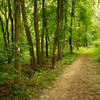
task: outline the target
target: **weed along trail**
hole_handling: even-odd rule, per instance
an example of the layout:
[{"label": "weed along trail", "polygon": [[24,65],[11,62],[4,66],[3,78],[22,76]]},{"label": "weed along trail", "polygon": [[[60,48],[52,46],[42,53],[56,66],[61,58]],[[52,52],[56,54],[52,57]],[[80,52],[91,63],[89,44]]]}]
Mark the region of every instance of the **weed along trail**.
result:
[{"label": "weed along trail", "polygon": [[[43,94],[40,98],[40,100],[80,100],[78,99],[74,99],[77,97],[73,95],[76,95],[72,93],[74,91],[72,90],[71,90],[74,84],[75,80],[77,80],[81,73],[81,69],[85,66],[86,59],[86,55],[80,54],[77,58],[75,62],[71,65],[68,65],[70,66],[66,68],[63,74],[59,77],[58,78],[54,83],[52,87],[49,89],[45,90]],[[81,91],[76,91],[79,92]],[[83,100],[85,99],[80,99]]]}]

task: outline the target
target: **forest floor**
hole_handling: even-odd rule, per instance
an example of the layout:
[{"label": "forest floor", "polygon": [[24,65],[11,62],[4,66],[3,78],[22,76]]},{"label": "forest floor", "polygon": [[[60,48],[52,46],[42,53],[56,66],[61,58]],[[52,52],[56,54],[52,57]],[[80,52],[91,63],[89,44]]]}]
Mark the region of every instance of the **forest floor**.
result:
[{"label": "forest floor", "polygon": [[45,89],[43,92],[43,93],[40,98],[40,100],[100,100],[100,74],[97,70],[97,69],[94,68],[95,64],[92,59],[91,56],[89,56],[85,54],[80,54],[72,65],[68,65],[70,66],[66,68],[65,69],[62,75],[60,75],[54,83],[49,89]]}]

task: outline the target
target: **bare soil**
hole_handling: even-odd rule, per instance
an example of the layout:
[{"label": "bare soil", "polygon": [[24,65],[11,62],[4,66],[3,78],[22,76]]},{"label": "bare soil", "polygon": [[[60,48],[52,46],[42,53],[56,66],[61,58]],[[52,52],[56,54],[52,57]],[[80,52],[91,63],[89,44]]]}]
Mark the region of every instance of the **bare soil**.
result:
[{"label": "bare soil", "polygon": [[65,69],[62,75],[59,77],[57,79],[54,83],[53,86],[52,86],[48,89],[44,90],[42,96],[41,94],[40,100],[100,100],[100,93],[99,89],[100,83],[97,82],[96,77],[99,75],[97,71],[92,68],[93,64],[90,60],[91,58],[84,54],[80,54],[74,63]]}]

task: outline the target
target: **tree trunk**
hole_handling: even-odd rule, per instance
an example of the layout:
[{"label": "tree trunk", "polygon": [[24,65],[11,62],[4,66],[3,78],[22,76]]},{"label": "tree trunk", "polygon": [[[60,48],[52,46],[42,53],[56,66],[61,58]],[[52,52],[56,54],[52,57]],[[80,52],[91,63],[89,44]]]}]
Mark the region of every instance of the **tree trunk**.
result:
[{"label": "tree trunk", "polygon": [[[63,0],[62,0],[59,2],[57,2],[61,4],[57,4],[61,6],[58,6],[58,11],[59,9],[58,14],[58,21],[60,16],[61,16],[61,22],[62,24],[63,11]],[[59,37],[58,40],[58,60],[62,59],[61,58],[61,44],[60,35],[60,31],[58,37]],[[57,26],[58,26],[58,25],[57,24]]]},{"label": "tree trunk", "polygon": [[[8,0],[9,11],[9,15],[11,22],[11,40],[13,44],[14,40],[14,30],[13,25],[14,27],[13,22],[12,10],[11,7],[10,0]],[[14,48],[12,43],[12,53],[11,60],[14,55]]]},{"label": "tree trunk", "polygon": [[20,60],[21,56],[21,48],[19,44],[21,39],[20,35],[21,37],[21,18],[20,5],[20,0],[15,0],[15,35],[16,49],[16,57],[15,66],[18,71],[17,74],[16,82],[17,84],[21,84],[21,58]]},{"label": "tree trunk", "polygon": [[69,40],[70,52],[73,53],[72,40],[72,20],[71,18],[71,22],[70,33]]},{"label": "tree trunk", "polygon": [[48,57],[48,36],[46,34],[46,57]]},{"label": "tree trunk", "polygon": [[33,48],[34,50],[33,45],[31,35],[28,25],[27,18],[25,10],[25,4],[24,0],[21,0],[22,5],[21,3],[22,9],[22,15],[24,23],[25,31],[26,31],[27,39],[29,47],[29,50],[31,58],[31,68],[33,69],[34,68],[36,64],[35,61],[34,51]]},{"label": "tree trunk", "polygon": [[5,31],[4,30],[5,34],[4,32],[7,45],[7,49],[6,47],[7,52],[8,62],[9,65],[11,61],[10,52],[10,48],[9,41],[10,43],[9,34],[8,28],[9,20],[9,14],[7,18],[7,13],[6,10],[4,15],[6,20],[6,24]]},{"label": "tree trunk", "polygon": [[45,15],[45,22],[46,34],[45,41],[46,39],[46,56],[47,58],[49,54],[48,53],[48,41],[49,39],[47,26],[47,20]]},{"label": "tree trunk", "polygon": [[14,42],[14,38],[13,31],[13,20],[11,7],[10,0],[8,0],[9,11],[9,15],[11,22],[11,29],[12,39],[11,37],[12,41],[13,42]]},{"label": "tree trunk", "polygon": [[[80,37],[78,33],[78,37],[76,41],[76,46],[77,50],[79,50],[80,42]],[[80,21],[79,23],[79,32],[80,30]]]},{"label": "tree trunk", "polygon": [[9,23],[9,19],[10,18],[6,19],[6,28],[7,36],[8,46],[7,50],[8,48],[8,64],[12,63],[11,62],[10,49],[10,43],[9,45],[10,41],[9,36],[10,38],[8,28]]},{"label": "tree trunk", "polygon": [[2,30],[4,41],[4,46],[7,51],[7,46],[6,35],[4,29],[3,22],[1,18],[1,17],[0,15],[0,19]]},{"label": "tree trunk", "polygon": [[[44,10],[44,26],[46,34],[45,34],[46,46],[46,57],[48,57],[48,41],[49,39],[47,26],[47,19],[45,13],[45,7]],[[46,8],[46,3],[44,3],[44,4]]]},{"label": "tree trunk", "polygon": [[40,46],[40,41],[39,34],[38,21],[38,13],[37,4],[37,0],[34,0],[34,22],[35,34],[36,40],[36,44],[37,58],[37,64],[40,65],[41,65],[41,59]]},{"label": "tree trunk", "polygon": [[[66,14],[67,10],[66,11],[66,6],[64,7],[65,9],[65,19],[64,30],[66,30],[67,26],[67,18]],[[65,47],[65,39],[66,35],[65,34],[67,32],[64,32],[64,36],[63,45],[61,55],[62,57]],[[64,1],[65,3],[65,0]]]},{"label": "tree trunk", "polygon": [[[61,10],[60,12],[61,4],[61,0],[57,0],[59,1],[56,3],[58,3],[57,10],[57,26],[58,28],[60,14]],[[61,57],[60,53],[61,55],[61,45],[60,36],[60,32],[59,30],[58,37],[58,59],[59,61]]]},{"label": "tree trunk", "polygon": [[[10,48],[9,42],[9,38],[8,25],[8,20],[10,19],[5,16],[6,20],[6,27],[4,31],[4,29],[3,22],[1,18],[1,17],[0,15],[0,20],[3,34],[4,41],[4,45],[6,52],[7,50],[7,55],[8,65],[11,61],[10,52],[9,48]],[[7,34],[7,39],[6,36],[6,32]],[[8,42],[7,43],[7,41],[8,41]]]},{"label": "tree trunk", "polygon": [[[54,39],[53,51],[52,62],[52,68],[54,68],[54,66],[56,58],[55,59],[56,55],[55,52],[56,54],[56,46],[58,42],[58,36],[60,31],[61,25],[62,16],[59,16],[59,19],[57,23],[57,28]],[[57,17],[59,13],[59,9],[60,11],[60,12],[62,11],[58,8],[60,7],[60,0],[58,0],[57,11]],[[63,0],[61,0],[62,3]]]},{"label": "tree trunk", "polygon": [[45,26],[45,0],[42,0],[42,33],[41,46],[41,54],[42,66],[43,68],[44,58],[44,38]]},{"label": "tree trunk", "polygon": [[73,20],[74,14],[75,4],[75,0],[72,0],[72,5],[71,18],[70,31],[69,41],[70,51],[72,53],[73,53],[72,40],[72,32]]}]

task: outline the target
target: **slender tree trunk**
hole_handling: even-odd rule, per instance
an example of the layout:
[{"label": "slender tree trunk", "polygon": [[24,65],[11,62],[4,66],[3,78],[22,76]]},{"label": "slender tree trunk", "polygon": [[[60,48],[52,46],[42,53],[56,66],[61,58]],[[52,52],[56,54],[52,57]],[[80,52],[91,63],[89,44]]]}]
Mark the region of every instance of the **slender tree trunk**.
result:
[{"label": "slender tree trunk", "polygon": [[46,57],[48,57],[48,36],[46,34]]},{"label": "slender tree trunk", "polygon": [[[86,34],[85,35],[85,46],[88,47],[88,39]],[[87,34],[87,28],[87,27],[86,25],[85,30]]]},{"label": "slender tree trunk", "polygon": [[6,41],[7,39],[7,52],[8,60],[8,64],[12,63],[11,62],[10,51],[10,43],[9,45],[10,41],[10,37],[8,28],[9,22],[9,14],[7,19],[7,15],[5,13],[6,24],[5,35],[7,35]]},{"label": "slender tree trunk", "polygon": [[[52,68],[54,68],[54,66],[56,58],[55,59],[56,55],[55,52],[56,54],[56,46],[58,42],[58,36],[60,31],[61,25],[62,16],[59,16],[59,19],[57,23],[58,23],[57,28],[54,39],[53,51],[52,62]],[[59,9],[60,3],[59,1],[61,0],[58,0],[57,13],[57,17],[59,13]],[[62,3],[62,0],[61,1]],[[61,11],[61,10],[60,9],[60,11]]]},{"label": "slender tree trunk", "polygon": [[31,67],[34,68],[36,64],[35,61],[34,51],[33,48],[34,50],[33,45],[31,35],[28,25],[27,18],[25,10],[25,4],[24,0],[21,0],[22,5],[21,3],[22,9],[22,16],[24,21],[24,25],[27,37],[28,45],[30,46],[29,49],[30,54],[31,58]]},{"label": "slender tree trunk", "polygon": [[[11,31],[12,35],[11,33],[12,44],[14,41],[14,32],[13,29],[14,31],[13,25],[14,27],[13,22],[13,18],[11,18]],[[13,49],[13,48],[12,47],[12,49]],[[12,54],[12,56],[13,56],[13,55]]]},{"label": "slender tree trunk", "polygon": [[[67,18],[66,11],[67,13],[66,7],[65,5],[65,21],[64,26],[64,30],[66,30],[67,26]],[[66,35],[65,34],[67,32],[64,32],[64,36],[63,45],[61,55],[62,57],[65,47],[65,39]]]},{"label": "slender tree trunk", "polygon": [[42,66],[43,68],[44,58],[44,38],[45,26],[45,0],[42,0],[42,33],[41,46],[41,56],[42,60],[41,58],[42,62]]},{"label": "slender tree trunk", "polygon": [[[44,25],[46,34],[45,34],[46,46],[46,57],[48,57],[48,41],[49,39],[47,26],[47,19],[45,13],[44,14]],[[45,7],[46,9],[46,5],[45,3]],[[45,12],[45,9],[44,10]]]},{"label": "slender tree trunk", "polygon": [[[10,19],[5,16],[6,20],[6,27],[4,31],[4,29],[3,22],[1,18],[1,17],[0,15],[0,20],[3,34],[4,41],[4,45],[6,52],[7,50],[7,55],[8,65],[11,61],[10,52],[9,48],[10,48],[9,42],[9,38],[8,25],[8,20]],[[7,37],[6,39],[6,35],[7,33]]]},{"label": "slender tree trunk", "polygon": [[83,46],[86,47],[88,46],[87,41],[87,39],[86,34],[83,39]]},{"label": "slender tree trunk", "polygon": [[4,46],[7,51],[7,46],[6,35],[4,29],[3,22],[1,18],[1,17],[0,15],[0,19],[2,30],[4,41]]},{"label": "slender tree trunk", "polygon": [[[80,42],[80,36],[78,34],[78,39],[76,41],[76,46],[77,50],[79,50]],[[78,25],[79,27],[79,32],[80,30],[80,21]]]},{"label": "slender tree trunk", "polygon": [[71,20],[71,24],[70,33],[69,40],[70,52],[73,53],[72,40],[72,18]]},{"label": "slender tree trunk", "polygon": [[75,0],[72,0],[72,5],[71,18],[70,31],[69,41],[70,51],[72,53],[73,53],[72,40],[72,32],[73,28],[72,30],[73,24],[73,20],[74,14],[75,4]]},{"label": "slender tree trunk", "polygon": [[38,21],[38,13],[37,4],[37,0],[34,0],[34,22],[35,34],[36,40],[36,44],[37,58],[37,64],[40,65],[41,65],[41,58],[40,45],[40,41],[39,34]]},{"label": "slender tree trunk", "polygon": [[11,22],[11,30],[12,38],[11,36],[12,42],[14,42],[14,38],[13,27],[13,20],[11,7],[10,0],[8,0],[9,11],[9,15]]},{"label": "slender tree trunk", "polygon": [[7,50],[8,48],[8,64],[12,63],[11,62],[10,51],[10,43],[9,45],[10,41],[9,36],[10,38],[8,28],[9,21],[9,18],[7,19],[6,20],[6,28],[7,36],[8,46]]},{"label": "slender tree trunk", "polygon": [[[58,21],[60,16],[61,16],[61,23],[62,23],[62,17],[63,17],[63,3],[65,2],[62,0],[60,1],[60,6],[58,7],[59,13],[58,13]],[[58,36],[59,38],[58,38],[58,60],[60,60],[61,59],[61,40],[60,40],[60,31]],[[59,26],[57,25],[57,26]],[[59,2],[58,3],[59,3]],[[59,5],[59,4],[58,4]]]},{"label": "slender tree trunk", "polygon": [[48,41],[49,39],[47,26],[47,20],[45,15],[45,22],[46,34],[45,41],[46,39],[46,56],[47,58],[49,54],[48,53]]},{"label": "slender tree trunk", "polygon": [[[60,31],[58,34],[58,60],[62,59],[61,58],[61,46],[60,35]],[[60,14],[61,10],[60,12],[61,4],[61,0],[58,0],[57,13],[57,26],[58,28]]]},{"label": "slender tree trunk", "polygon": [[[11,38],[12,44],[14,41],[14,30],[13,25],[14,27],[13,22],[12,10],[11,7],[10,0],[8,0],[9,11],[9,15],[11,22]],[[13,44],[12,45],[12,56],[9,58],[13,59],[12,58],[14,55],[14,51]]]},{"label": "slender tree trunk", "polygon": [[8,63],[9,65],[11,61],[10,54],[10,48],[9,41],[10,43],[9,34],[8,28],[9,20],[9,14],[7,19],[7,12],[5,10],[5,16],[4,14],[6,21],[6,23],[5,34],[7,45],[7,55],[8,59]]},{"label": "slender tree trunk", "polygon": [[19,44],[21,39],[20,35],[21,37],[21,15],[20,4],[20,0],[16,0],[14,1],[15,3],[15,35],[16,49],[16,57],[15,66],[18,71],[17,74],[16,82],[17,84],[21,84],[21,58],[20,60],[21,54],[21,48]]}]

